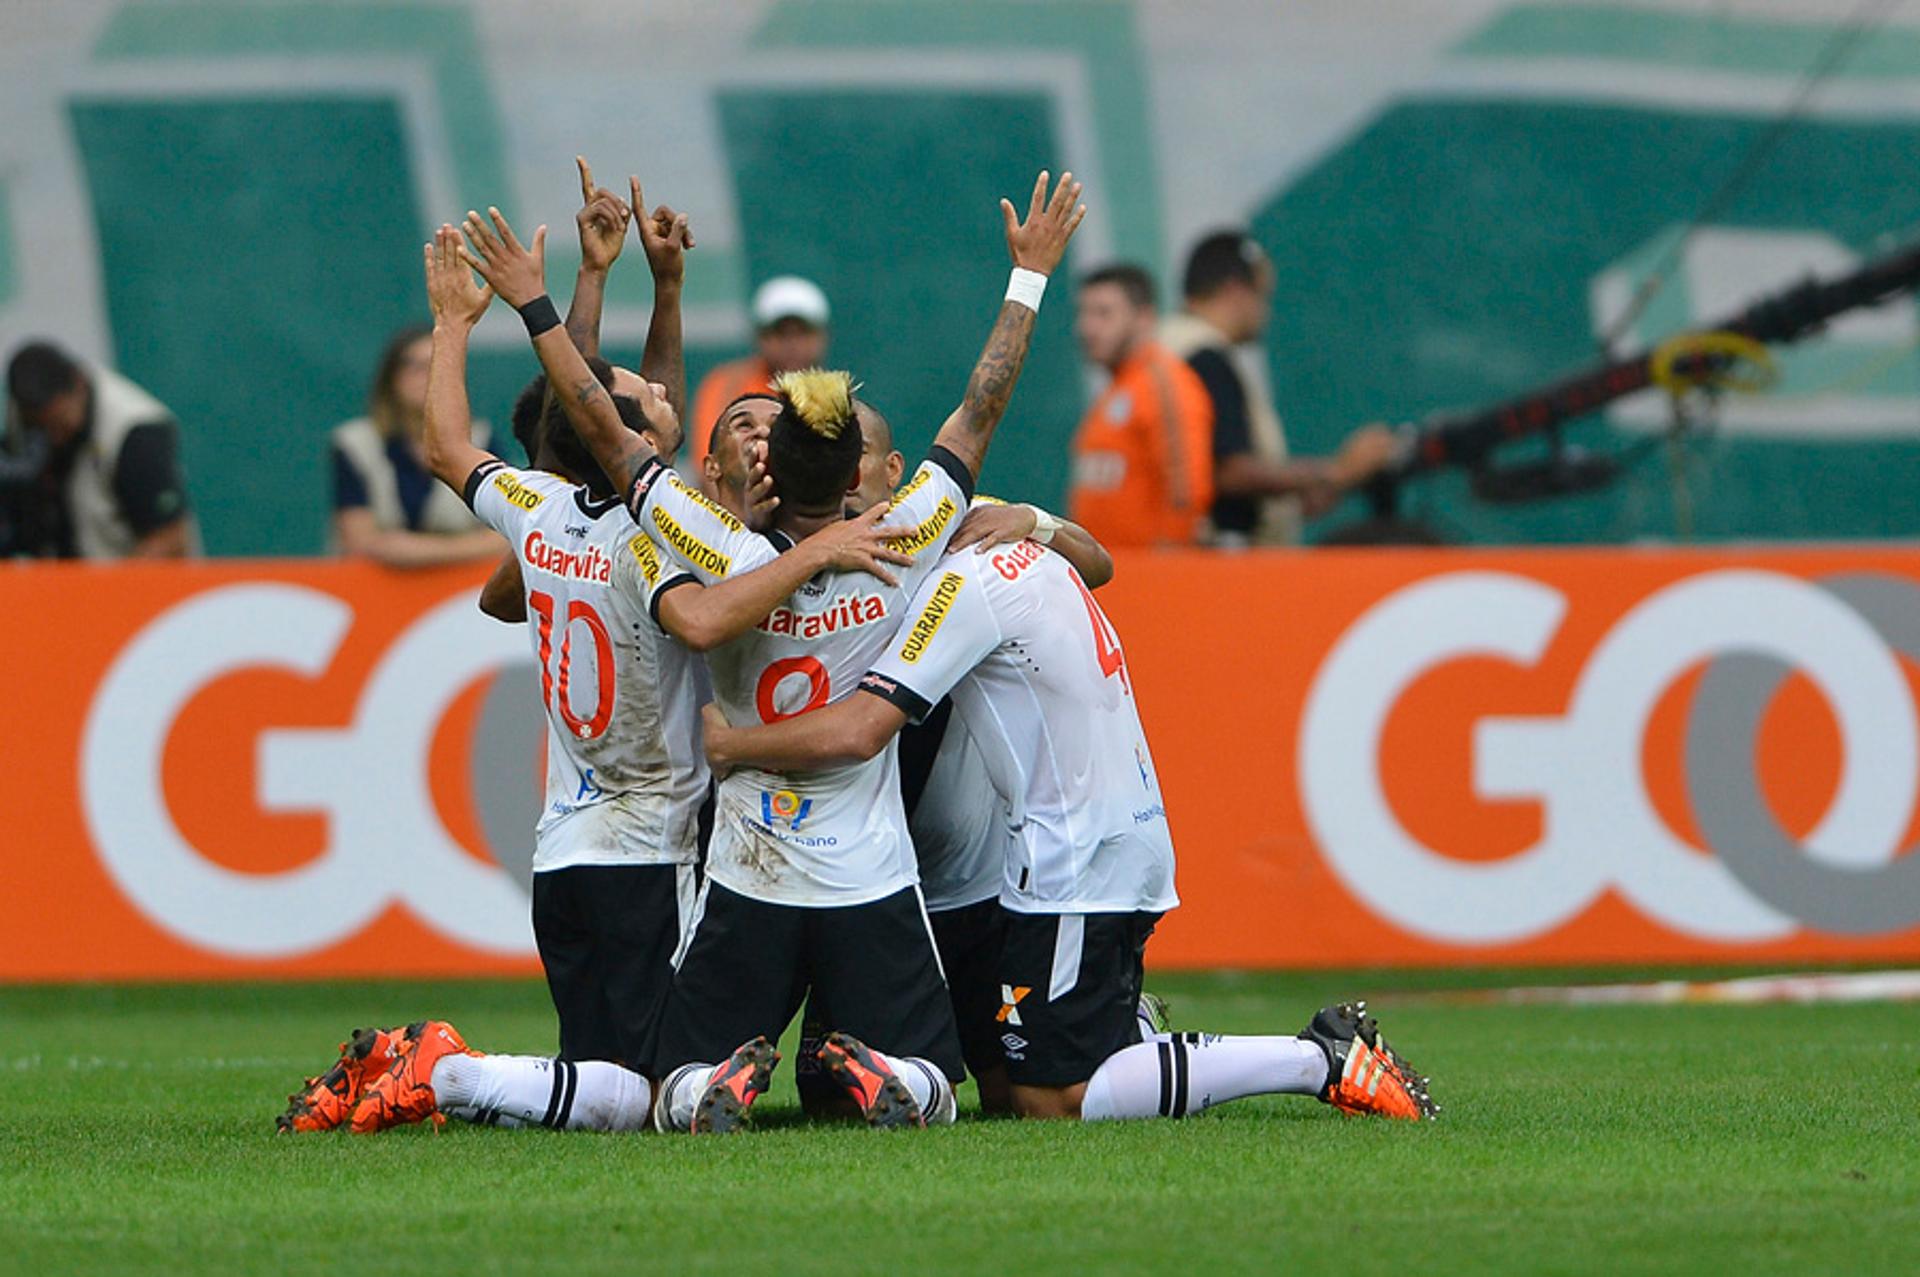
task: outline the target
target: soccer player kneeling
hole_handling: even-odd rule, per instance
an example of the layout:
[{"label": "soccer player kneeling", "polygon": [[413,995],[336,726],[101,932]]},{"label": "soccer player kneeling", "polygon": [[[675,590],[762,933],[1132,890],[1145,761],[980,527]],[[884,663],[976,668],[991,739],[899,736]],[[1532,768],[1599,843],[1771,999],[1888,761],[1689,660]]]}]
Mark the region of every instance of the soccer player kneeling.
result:
[{"label": "soccer player kneeling", "polygon": [[919,589],[887,654],[866,676],[860,694],[773,725],[732,728],[709,706],[706,743],[716,773],[736,766],[808,770],[849,764],[879,753],[901,728],[950,694],[1010,812],[1013,834],[1000,897],[1007,914],[999,1012],[1015,1105],[1026,1116],[1098,1119],[1182,1116],[1248,1094],[1312,1094],[1342,1111],[1418,1120],[1436,1114],[1425,1080],[1390,1048],[1361,1003],[1324,1008],[1297,1037],[1144,1032],[1137,1018],[1145,946],[1163,912],[1176,906],[1173,851],[1165,812],[1118,635],[1076,572],[1060,555],[1030,539],[991,554],[949,554]]}]

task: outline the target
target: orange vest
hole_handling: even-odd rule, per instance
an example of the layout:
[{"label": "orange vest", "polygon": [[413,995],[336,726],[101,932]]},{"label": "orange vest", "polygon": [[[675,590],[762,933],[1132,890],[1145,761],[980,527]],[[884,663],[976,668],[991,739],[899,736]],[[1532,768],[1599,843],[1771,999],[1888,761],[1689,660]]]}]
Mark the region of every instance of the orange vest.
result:
[{"label": "orange vest", "polygon": [[1187,364],[1158,343],[1149,342],[1134,351],[1116,371],[1109,386],[1088,411],[1075,438],[1068,515],[1108,547],[1194,543],[1212,501],[1212,405],[1203,383]]},{"label": "orange vest", "polygon": [[772,374],[764,359],[757,354],[716,366],[705,376],[698,387],[691,417],[686,430],[691,474],[700,473],[715,422],[728,404],[743,394],[772,392]]}]

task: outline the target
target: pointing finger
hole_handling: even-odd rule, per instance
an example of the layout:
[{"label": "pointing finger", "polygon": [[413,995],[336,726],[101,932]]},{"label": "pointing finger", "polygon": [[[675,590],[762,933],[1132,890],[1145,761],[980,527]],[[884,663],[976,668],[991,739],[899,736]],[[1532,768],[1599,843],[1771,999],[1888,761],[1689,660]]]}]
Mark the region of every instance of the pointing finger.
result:
[{"label": "pointing finger", "polygon": [[576,155],[576,162],[580,178],[583,198],[583,203],[592,203],[595,197],[595,189],[589,164],[583,156]]}]

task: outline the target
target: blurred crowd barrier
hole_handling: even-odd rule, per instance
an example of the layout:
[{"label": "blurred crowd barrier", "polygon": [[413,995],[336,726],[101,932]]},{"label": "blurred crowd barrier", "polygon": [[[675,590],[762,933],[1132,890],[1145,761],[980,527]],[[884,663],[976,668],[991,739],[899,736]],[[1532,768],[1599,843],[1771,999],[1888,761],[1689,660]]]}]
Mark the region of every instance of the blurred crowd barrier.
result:
[{"label": "blurred crowd barrier", "polygon": [[[0,8],[0,351],[42,334],[120,369],[180,415],[191,495],[213,555],[317,554],[327,530],[326,430],[363,412],[366,381],[388,333],[422,318],[418,246],[436,223],[496,203],[520,225],[551,223],[549,278],[563,303],[574,271],[575,152],[618,190],[629,171],[693,218],[700,247],[687,264],[686,330],[693,376],[748,347],[750,289],[784,271],[818,280],[834,303],[834,357],[859,375],[912,454],[956,402],[1005,278],[996,199],[1024,191],[1042,163],[1084,176],[1091,210],[1069,266],[1137,260],[1177,292],[1171,272],[1197,237],[1221,225],[1247,225],[1278,266],[1277,310],[1264,350],[1290,446],[1301,455],[1327,455],[1353,426],[1496,401],[1593,359],[1604,338],[1631,347],[1691,325],[1809,272],[1834,273],[1920,226],[1920,33],[1909,16],[1847,0],[1638,0],[1632,4],[1468,0],[1279,5],[1236,0],[986,0],[947,5],[858,0],[402,2],[68,0]],[[1687,468],[1650,463],[1608,492],[1527,507],[1477,504],[1458,474],[1427,483],[1414,508],[1455,541],[1619,541],[1691,530],[1702,538],[1908,535],[1920,465],[1920,318],[1905,300],[1792,351],[1772,395],[1726,404]],[[1049,304],[986,485],[1001,496],[1061,507],[1068,440],[1087,402],[1064,289]],[[518,324],[502,308],[481,327],[471,367],[476,412],[498,423],[534,367]],[[607,350],[622,363],[637,358],[651,296],[634,260],[616,269],[607,294]],[[1645,395],[1574,432],[1582,442],[1620,448],[1666,429],[1666,405]]]},{"label": "blurred crowd barrier", "polygon": [[[1346,551],[1221,558],[1203,553],[1125,554],[1101,602],[1117,626],[1154,753],[1140,759],[1140,809],[1164,802],[1175,834],[1183,907],[1164,924],[1152,953],[1166,967],[1920,959],[1920,856],[1912,855],[1920,750],[1913,670],[1920,661],[1920,549],[1753,551]],[[526,888],[546,729],[525,634],[477,613],[473,571],[393,574],[351,563],[241,563],[193,566],[54,566],[0,573],[0,656],[11,670],[0,899],[0,980],[534,973]]]}]

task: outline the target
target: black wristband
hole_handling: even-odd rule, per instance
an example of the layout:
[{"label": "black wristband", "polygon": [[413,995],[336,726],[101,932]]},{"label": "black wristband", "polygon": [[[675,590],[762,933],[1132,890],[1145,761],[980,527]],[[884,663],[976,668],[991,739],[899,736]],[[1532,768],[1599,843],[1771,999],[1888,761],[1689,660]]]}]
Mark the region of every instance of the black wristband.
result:
[{"label": "black wristband", "polygon": [[545,332],[561,325],[562,320],[550,296],[543,294],[518,308],[530,338],[536,339]]}]

